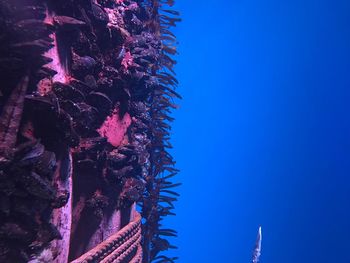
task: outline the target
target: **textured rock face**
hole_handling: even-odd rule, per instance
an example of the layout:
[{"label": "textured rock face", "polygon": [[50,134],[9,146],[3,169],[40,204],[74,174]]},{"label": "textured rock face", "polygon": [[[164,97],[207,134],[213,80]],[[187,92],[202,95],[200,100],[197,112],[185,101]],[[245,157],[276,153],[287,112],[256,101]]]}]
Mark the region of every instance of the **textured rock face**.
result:
[{"label": "textured rock face", "polygon": [[62,0],[18,0],[14,1],[0,0],[0,80],[1,84],[0,111],[0,262],[65,262],[73,260],[104,240],[129,223],[131,207],[136,203],[140,206],[143,219],[142,232],[143,262],[149,262],[155,259],[174,261],[158,253],[173,247],[163,237],[176,235],[175,231],[161,228],[160,218],[171,213],[178,194],[170,189],[177,186],[169,181],[176,173],[175,163],[167,150],[172,147],[169,141],[170,123],[172,118],[168,116],[171,108],[175,108],[172,98],[180,98],[175,89],[177,82],[173,75],[174,60],[170,56],[176,54],[175,39],[170,29],[178,20],[178,13],[165,7],[173,1]]}]

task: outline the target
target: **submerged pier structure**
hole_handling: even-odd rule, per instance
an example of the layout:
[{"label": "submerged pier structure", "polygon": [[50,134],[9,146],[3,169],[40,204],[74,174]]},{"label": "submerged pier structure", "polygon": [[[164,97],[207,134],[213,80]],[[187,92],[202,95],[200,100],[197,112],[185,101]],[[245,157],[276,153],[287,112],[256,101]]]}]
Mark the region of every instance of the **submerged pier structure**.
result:
[{"label": "submerged pier structure", "polygon": [[177,236],[176,231],[162,225],[163,216],[173,215],[174,203],[179,195],[174,190],[180,184],[172,181],[178,172],[170,152],[171,111],[177,107],[176,101],[182,97],[176,91],[177,83],[174,70],[177,41],[171,30],[180,20],[178,12],[172,9],[174,2],[170,0],[0,0],[0,262],[76,262],[173,262],[178,258],[166,256],[163,252],[174,247],[166,238]]}]

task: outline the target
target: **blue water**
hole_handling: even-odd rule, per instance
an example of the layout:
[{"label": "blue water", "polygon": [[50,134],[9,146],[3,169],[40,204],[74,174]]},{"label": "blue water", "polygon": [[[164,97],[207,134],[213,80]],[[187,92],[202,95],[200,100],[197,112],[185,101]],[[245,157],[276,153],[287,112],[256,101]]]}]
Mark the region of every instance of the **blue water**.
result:
[{"label": "blue water", "polygon": [[350,263],[350,233],[350,1],[298,0],[288,1],[268,0],[202,0],[182,1],[178,0],[175,8],[182,13],[183,21],[176,30],[180,43],[177,72],[181,85],[179,89],[184,98],[179,109],[175,114],[176,120],[173,126],[174,155],[181,171],[177,179],[184,184],[179,190],[181,197],[177,205],[177,216],[166,222],[179,231],[179,237],[175,242],[180,248],[176,253],[183,263],[250,262],[258,226],[262,224],[263,238],[262,263]]}]

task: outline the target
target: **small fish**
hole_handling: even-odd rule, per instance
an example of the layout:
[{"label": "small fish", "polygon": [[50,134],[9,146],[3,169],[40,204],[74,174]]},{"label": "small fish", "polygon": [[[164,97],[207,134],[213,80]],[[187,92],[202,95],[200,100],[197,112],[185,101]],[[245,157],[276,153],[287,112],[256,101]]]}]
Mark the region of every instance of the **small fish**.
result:
[{"label": "small fish", "polygon": [[255,247],[253,251],[252,263],[258,263],[261,253],[262,234],[262,230],[261,225],[258,230],[258,233],[257,238],[255,243]]}]

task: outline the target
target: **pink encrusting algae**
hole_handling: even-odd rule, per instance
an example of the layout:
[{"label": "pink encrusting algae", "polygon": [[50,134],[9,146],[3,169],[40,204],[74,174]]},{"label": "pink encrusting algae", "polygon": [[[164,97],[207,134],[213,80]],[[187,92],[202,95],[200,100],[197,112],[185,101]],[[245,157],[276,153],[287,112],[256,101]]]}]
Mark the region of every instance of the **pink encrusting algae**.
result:
[{"label": "pink encrusting algae", "polygon": [[125,69],[126,71],[133,63],[133,58],[129,50],[128,52],[126,52],[124,57],[121,63],[121,64]]},{"label": "pink encrusting algae", "polygon": [[129,114],[130,113],[125,113],[123,117],[121,118],[120,119],[118,107],[116,108],[110,116],[108,116],[100,128],[97,130],[101,136],[107,138],[107,141],[111,144],[116,147],[120,145],[122,143],[127,130],[131,123],[131,118]]}]

